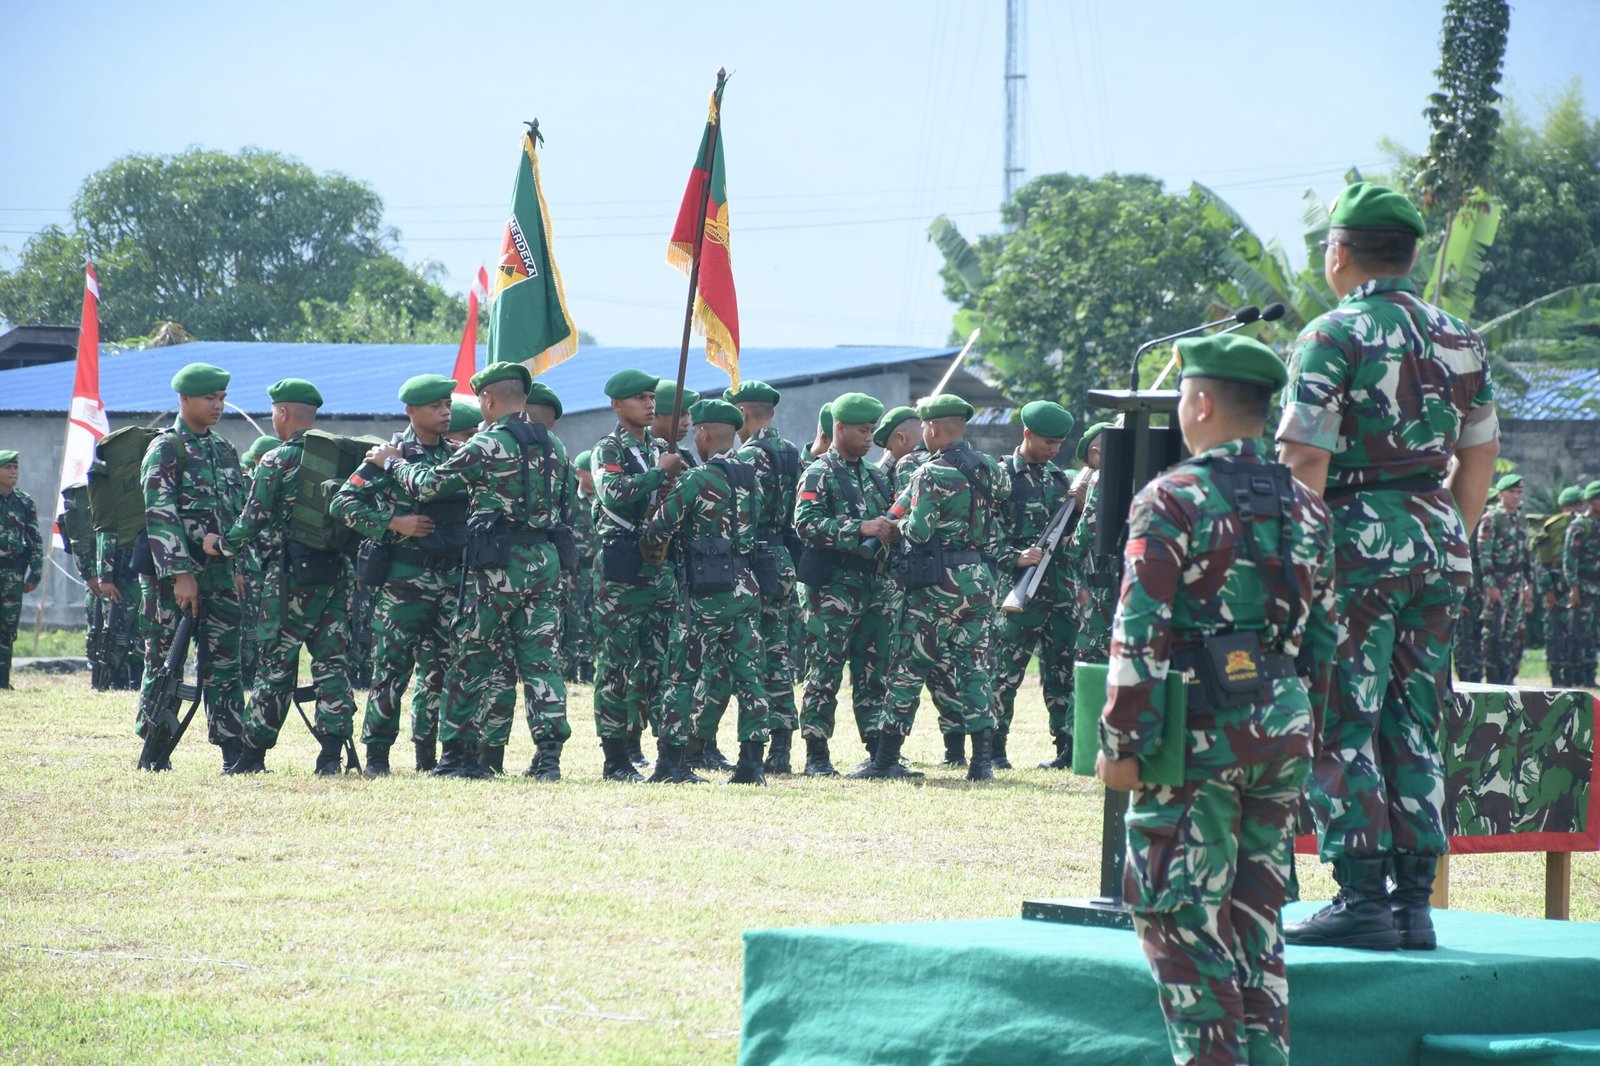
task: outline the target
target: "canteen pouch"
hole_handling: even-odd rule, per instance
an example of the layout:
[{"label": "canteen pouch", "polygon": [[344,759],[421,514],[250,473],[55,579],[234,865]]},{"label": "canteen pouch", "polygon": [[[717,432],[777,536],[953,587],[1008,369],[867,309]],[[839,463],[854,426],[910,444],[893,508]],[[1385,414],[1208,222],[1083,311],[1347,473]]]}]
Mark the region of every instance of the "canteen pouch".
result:
[{"label": "canteen pouch", "polygon": [[365,588],[377,588],[386,583],[391,569],[393,554],[389,546],[375,540],[366,540],[359,547],[356,558],[356,574],[358,582]]},{"label": "canteen pouch", "polygon": [[468,521],[464,554],[464,564],[466,568],[476,570],[508,568],[511,560],[511,526],[500,515],[492,517],[484,516]]},{"label": "canteen pouch", "polygon": [[688,542],[688,566],[690,587],[694,595],[732,592],[737,587],[738,567],[732,539],[716,537],[694,538]]},{"label": "canteen pouch", "polygon": [[291,539],[286,544],[286,560],[291,583],[298,588],[305,588],[329,585],[338,581],[343,573],[343,553],[336,549],[318,549]]},{"label": "canteen pouch", "polygon": [[947,578],[942,549],[937,541],[931,540],[925,544],[909,546],[896,555],[894,565],[896,582],[903,588],[912,589],[943,585]]},{"label": "canteen pouch", "polygon": [[779,561],[771,545],[757,541],[752,567],[761,596],[769,598],[777,596],[780,592],[780,578]]},{"label": "canteen pouch", "polygon": [[464,551],[467,537],[468,501],[466,494],[428,501],[418,506],[418,512],[432,519],[434,526],[433,532],[424,537],[416,539],[415,546],[426,554],[444,558],[458,556]]},{"label": "canteen pouch", "polygon": [[146,530],[140,530],[134,537],[131,553],[131,567],[136,575],[152,578],[156,577],[156,570],[152,551]]},{"label": "canteen pouch", "polygon": [[549,541],[556,549],[561,572],[576,575],[579,571],[579,556],[576,538],[572,529],[565,524],[558,524],[548,531]]},{"label": "canteen pouch", "polygon": [[1267,679],[1258,630],[1245,630],[1211,635],[1203,641],[1201,654],[1197,660],[1197,670],[1211,706],[1215,708],[1230,708],[1251,704],[1260,699]]},{"label": "canteen pouch", "polygon": [[625,534],[608,537],[602,541],[600,551],[602,576],[604,580],[634,584],[640,583],[640,577],[644,563],[637,535]]},{"label": "canteen pouch", "polygon": [[825,549],[804,548],[796,560],[796,576],[798,581],[814,588],[820,588],[826,584],[833,572],[833,553]]}]

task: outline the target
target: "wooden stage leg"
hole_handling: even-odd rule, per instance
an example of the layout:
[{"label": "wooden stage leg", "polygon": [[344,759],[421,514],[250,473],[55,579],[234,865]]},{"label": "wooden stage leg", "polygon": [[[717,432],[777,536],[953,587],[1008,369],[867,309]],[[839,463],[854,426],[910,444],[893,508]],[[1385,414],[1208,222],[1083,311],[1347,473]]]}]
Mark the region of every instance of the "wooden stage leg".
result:
[{"label": "wooden stage leg", "polygon": [[1446,854],[1438,858],[1436,875],[1430,902],[1432,907],[1443,909],[1448,907],[1449,899],[1449,871],[1450,855]]},{"label": "wooden stage leg", "polygon": [[1545,919],[1568,920],[1570,915],[1571,870],[1571,854],[1567,852],[1548,852],[1546,856]]}]

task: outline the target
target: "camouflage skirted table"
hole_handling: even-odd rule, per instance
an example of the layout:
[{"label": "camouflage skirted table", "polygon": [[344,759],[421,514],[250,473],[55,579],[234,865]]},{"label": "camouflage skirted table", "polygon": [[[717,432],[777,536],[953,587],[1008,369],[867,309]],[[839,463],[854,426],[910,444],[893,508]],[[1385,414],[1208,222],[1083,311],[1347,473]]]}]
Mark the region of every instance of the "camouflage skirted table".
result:
[{"label": "camouflage skirted table", "polygon": [[[1567,918],[1569,909],[1571,852],[1600,850],[1600,766],[1596,759],[1596,737],[1600,730],[1600,702],[1585,690],[1543,690],[1458,682],[1445,722],[1445,821],[1452,855],[1529,851],[1547,853],[1546,918]],[[1435,906],[1448,905],[1448,855],[1440,863],[1434,898]],[[1298,852],[1316,854],[1314,837],[1298,840]]]}]

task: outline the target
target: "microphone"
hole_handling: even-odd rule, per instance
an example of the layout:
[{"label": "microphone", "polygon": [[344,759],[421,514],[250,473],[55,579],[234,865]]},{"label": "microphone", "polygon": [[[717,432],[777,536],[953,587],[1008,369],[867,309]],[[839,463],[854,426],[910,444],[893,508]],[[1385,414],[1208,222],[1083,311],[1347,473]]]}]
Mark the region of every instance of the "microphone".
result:
[{"label": "microphone", "polygon": [[1135,351],[1130,369],[1130,391],[1138,391],[1139,385],[1138,360],[1144,353],[1155,347],[1223,325],[1243,325],[1255,322],[1263,316],[1260,309],[1252,305],[1241,309],[1221,319],[1145,342]]},{"label": "microphone", "polygon": [[1260,319],[1267,322],[1279,320],[1286,314],[1286,307],[1281,303],[1274,303],[1269,305],[1261,312]]}]

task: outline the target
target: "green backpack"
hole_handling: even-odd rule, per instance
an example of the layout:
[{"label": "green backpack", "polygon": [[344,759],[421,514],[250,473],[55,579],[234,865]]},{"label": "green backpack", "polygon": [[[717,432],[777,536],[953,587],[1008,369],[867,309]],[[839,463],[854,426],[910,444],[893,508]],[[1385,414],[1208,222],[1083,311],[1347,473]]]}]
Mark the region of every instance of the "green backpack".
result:
[{"label": "green backpack", "polygon": [[360,538],[357,532],[330,514],[329,506],[336,491],[361,464],[370,448],[386,442],[373,436],[348,437],[311,428],[304,435],[298,484],[290,518],[289,539],[318,550],[349,549],[355,547]]},{"label": "green backpack", "polygon": [[[109,433],[96,444],[95,457],[88,474],[88,504],[95,532],[116,534],[121,544],[131,544],[133,538],[145,528],[145,504],[141,472],[144,455],[155,438],[167,431],[132,425]],[[180,479],[186,452],[179,449],[179,473]]]},{"label": "green backpack", "polygon": [[68,552],[86,550],[93,554],[95,542],[95,531],[90,511],[89,492],[87,484],[70,486],[62,492],[63,508],[58,524],[59,529],[68,546]]},{"label": "green backpack", "polygon": [[1561,512],[1547,517],[1533,539],[1532,548],[1539,565],[1547,569],[1557,569],[1561,567],[1566,530],[1573,516],[1571,512]]}]

